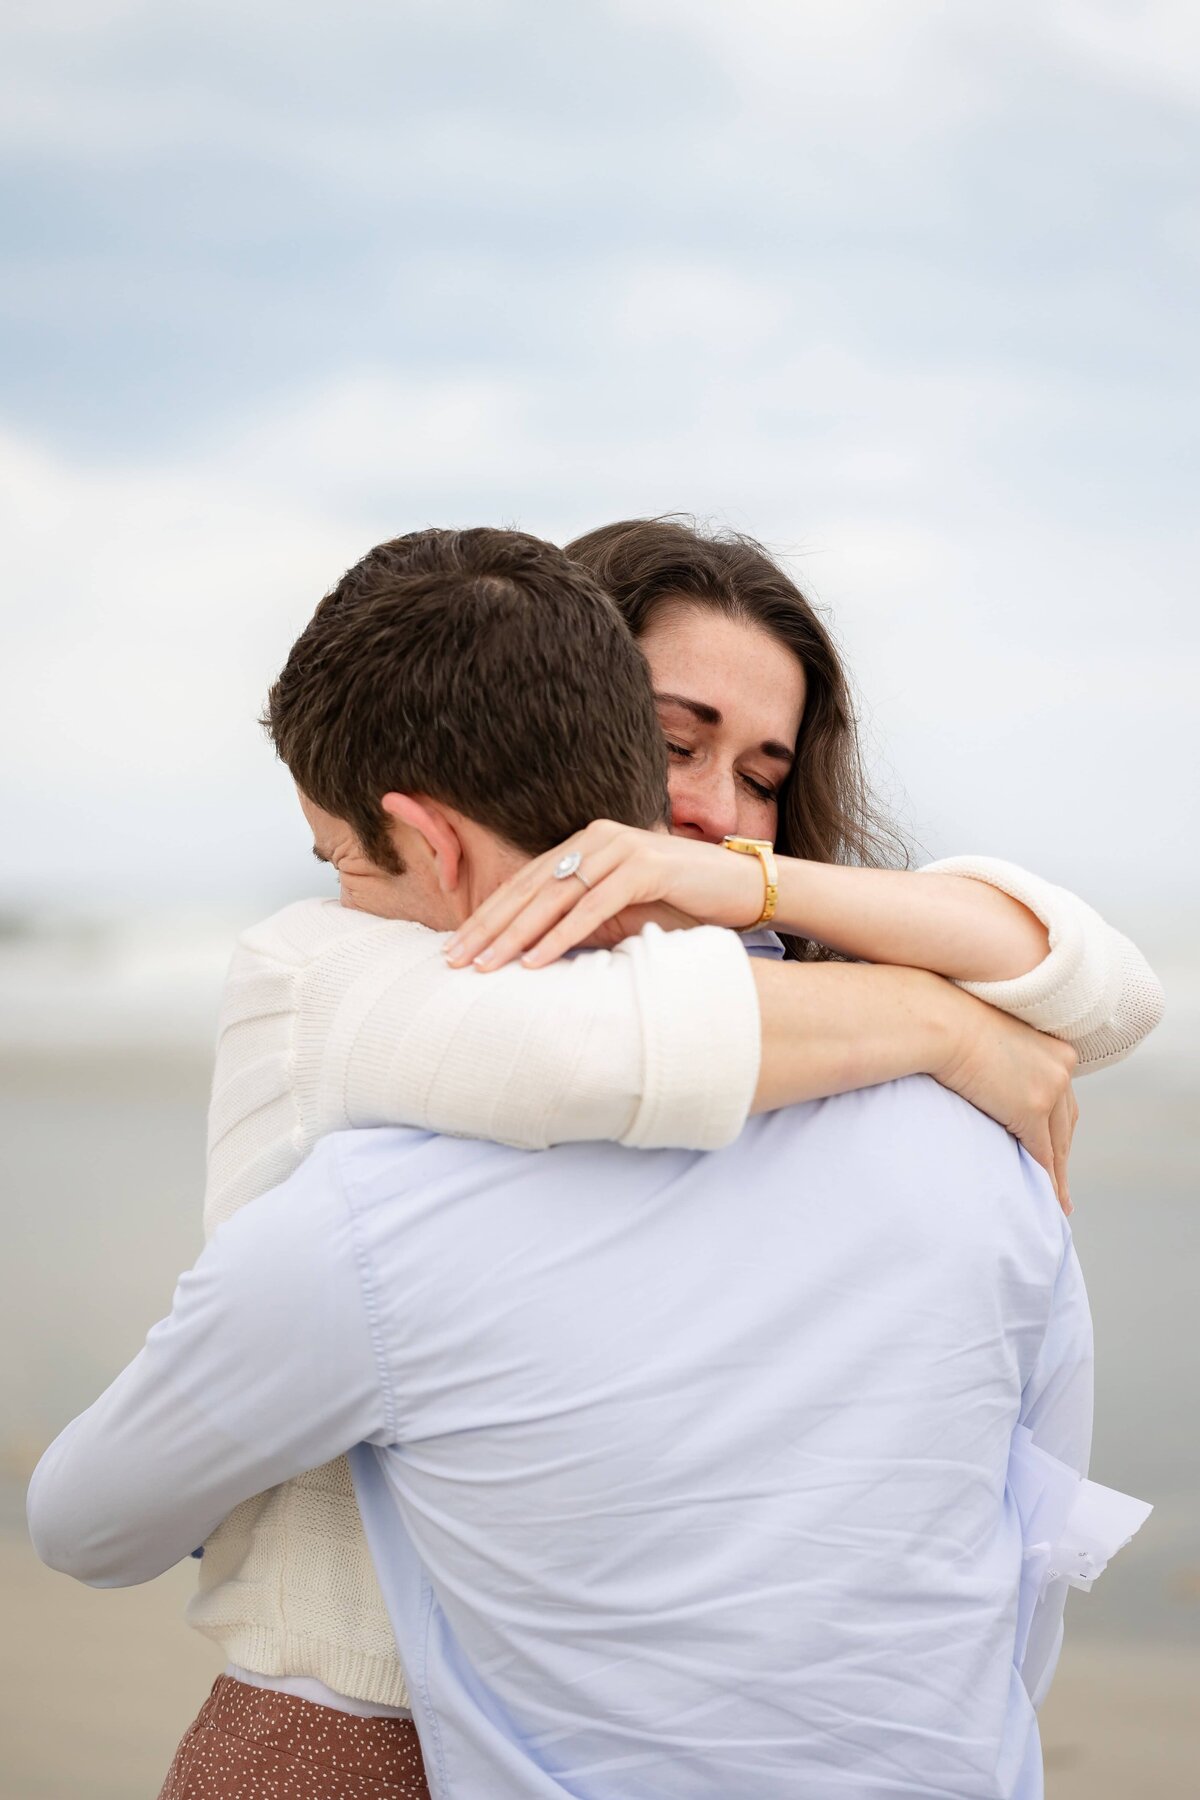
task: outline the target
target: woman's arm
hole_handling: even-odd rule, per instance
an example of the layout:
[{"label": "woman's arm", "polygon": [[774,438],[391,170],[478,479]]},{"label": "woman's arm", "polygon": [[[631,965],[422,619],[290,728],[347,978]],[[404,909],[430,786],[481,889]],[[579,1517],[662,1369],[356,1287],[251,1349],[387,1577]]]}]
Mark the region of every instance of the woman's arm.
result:
[{"label": "woman's arm", "polygon": [[[1014,1129],[1062,1183],[1069,1129],[1050,1126],[1046,1057],[1070,1055],[929,974],[861,965],[777,965],[748,959],[737,937],[725,931],[647,932],[616,950],[564,961],[535,974],[517,966],[492,977],[447,968],[440,934],[316,901],[292,907],[243,936],[226,986],[210,1115],[206,1228],[211,1231],[244,1203],[285,1179],[322,1135],[352,1126],[405,1125],[533,1147],[604,1137],[638,1147],[715,1148],[734,1139],[749,1113],[916,1073],[930,1073]],[[1002,1023],[1015,1035],[1002,1056],[986,1049]]]},{"label": "woman's arm", "polygon": [[[998,859],[963,858],[908,872],[848,868],[779,857],[775,928],[807,936],[857,960],[925,969],[963,984],[973,995],[1072,1045],[1085,1072],[1127,1055],[1160,1020],[1163,1002],[1160,985],[1135,947],[1068,891]],[[600,822],[531,864],[497,891],[457,933],[451,959],[496,969],[519,954],[530,967],[542,966],[578,943],[638,926],[648,907],[665,903],[684,919],[743,929],[755,921],[763,904],[763,873],[756,858],[733,855],[716,845]],[[554,881],[553,862],[569,850],[579,852],[587,889],[578,880]]]},{"label": "woman's arm", "polygon": [[1051,1176],[1064,1211],[1071,1212],[1066,1167],[1078,1112],[1070,1082],[1077,1061],[1073,1049],[978,1001],[954,985],[925,971],[860,964],[803,964],[755,958],[753,975],[760,1003],[762,1062],[752,1110],[756,1112],[926,1072],[1010,1130]]},{"label": "woman's arm", "polygon": [[779,893],[774,929],[807,937],[856,960],[921,968],[957,981],[1004,981],[1027,974],[1045,959],[1051,948],[1045,922],[1022,901],[981,878],[970,882],[936,867],[914,872],[849,867],[778,857]]},{"label": "woman's arm", "polygon": [[1004,860],[961,856],[933,864],[917,872],[923,879],[945,875],[967,885],[1004,893],[1019,901],[1045,925],[1050,947],[1048,955],[1026,974],[1006,979],[991,977],[959,977],[968,993],[1038,1029],[1071,1044],[1078,1057],[1078,1073],[1087,1073],[1124,1059],[1154,1029],[1163,1016],[1165,998],[1160,982],[1137,946],[1073,893]]},{"label": "woman's arm", "polygon": [[490,978],[446,966],[443,936],[411,922],[376,917],[329,902],[309,901],[292,906],[242,935],[225,985],[210,1109],[205,1224],[210,1232],[242,1205],[285,1179],[323,1135],[352,1127],[402,1125],[538,1149],[557,1142],[609,1139],[639,1147],[717,1148],[737,1137],[750,1108],[759,1069],[759,1017],[749,961],[738,939],[726,931],[652,932],[608,952],[566,960],[535,977],[519,966]]},{"label": "woman's arm", "polygon": [[[910,871],[869,870],[779,858],[778,929],[810,937],[856,959],[929,970],[955,981],[975,997],[1073,1046],[1081,1073],[1088,1073],[1128,1056],[1161,1020],[1165,1002],[1160,983],[1138,948],[1075,894],[1011,863],[988,857],[957,857]],[[744,858],[761,878],[755,859]]]}]

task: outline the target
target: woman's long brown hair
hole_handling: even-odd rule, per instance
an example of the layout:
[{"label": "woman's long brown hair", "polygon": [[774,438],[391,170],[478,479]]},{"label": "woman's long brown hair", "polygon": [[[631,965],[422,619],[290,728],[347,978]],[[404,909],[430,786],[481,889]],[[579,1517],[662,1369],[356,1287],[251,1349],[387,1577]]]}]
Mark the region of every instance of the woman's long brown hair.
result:
[{"label": "woman's long brown hair", "polygon": [[[737,533],[706,537],[691,520],[668,517],[617,522],[587,533],[566,546],[567,554],[594,574],[615,601],[637,639],[663,604],[683,600],[763,627],[798,658],[806,674],[807,696],[794,767],[781,796],[777,846],[782,853],[828,863],[891,867],[908,863],[903,841],[874,802],[866,779],[850,685],[832,635],[815,607],[758,542]],[[831,953],[805,938],[785,939],[790,955],[803,959],[824,959]]]}]

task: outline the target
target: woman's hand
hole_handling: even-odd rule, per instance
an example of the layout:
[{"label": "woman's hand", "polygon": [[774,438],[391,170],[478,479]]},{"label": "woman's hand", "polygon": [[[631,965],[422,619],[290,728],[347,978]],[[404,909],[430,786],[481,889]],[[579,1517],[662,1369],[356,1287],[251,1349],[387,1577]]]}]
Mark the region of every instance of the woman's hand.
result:
[{"label": "woman's hand", "polygon": [[[871,994],[889,982],[922,983],[920,1012],[940,1045],[930,1060],[911,1060],[910,1035],[923,1036],[898,1018],[886,1032],[853,1030],[848,1047],[835,1034],[849,1024],[842,996],[826,1041],[812,1026],[811,993],[792,995],[779,1023],[779,1037],[801,1053],[784,1067],[776,1092],[769,1081],[771,1046],[764,1031],[764,1097],[756,1110],[925,1070],[1009,1130],[1048,1172],[1065,1212],[1071,1210],[1066,1169],[1078,1110],[1070,1082],[1077,1058],[1072,1048],[977,1000],[940,977],[909,969],[876,969],[794,965],[782,979],[812,983],[868,980]],[[454,934],[445,952],[451,965],[498,969],[518,956],[530,967],[541,967],[581,944],[609,946],[653,921],[668,928],[710,923],[746,930],[761,913],[764,880],[758,860],[700,841],[598,821],[529,864],[492,894]],[[554,879],[554,865],[577,852],[581,876]],[[770,964],[759,966],[765,979],[783,974]]]},{"label": "woman's hand", "polygon": [[1074,1210],[1069,1196],[1068,1159],[1079,1112],[1071,1080],[1078,1059],[1072,1047],[964,994],[961,1000],[972,1000],[972,1012],[964,1013],[965,1029],[957,1032],[954,1048],[941,1066],[930,1071],[937,1079],[1004,1126],[1049,1174],[1064,1214]]},{"label": "woman's hand", "polygon": [[751,974],[758,996],[762,1054],[752,1111],[758,1113],[921,1074],[929,1075],[1010,1131],[1049,1174],[1064,1210],[1070,1212],[1067,1164],[1077,1112],[1070,1082],[1076,1059],[1072,1047],[994,1009],[943,978],[918,969],[857,963],[791,963],[752,957]]},{"label": "woman's hand", "polygon": [[[708,923],[746,930],[762,912],[764,878],[757,858],[735,854],[709,843],[600,820],[533,861],[497,889],[454,934],[445,951],[450,965],[497,969],[519,956],[528,967],[543,967],[579,945],[609,945],[637,932],[651,919],[669,928]],[[579,854],[579,874],[556,880],[553,872],[562,857]]]}]

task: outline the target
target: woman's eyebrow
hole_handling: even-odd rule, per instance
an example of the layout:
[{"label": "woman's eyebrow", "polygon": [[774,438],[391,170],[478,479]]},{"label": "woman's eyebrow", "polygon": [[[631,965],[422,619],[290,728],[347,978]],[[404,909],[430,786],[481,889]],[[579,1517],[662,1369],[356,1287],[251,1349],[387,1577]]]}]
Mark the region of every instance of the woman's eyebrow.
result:
[{"label": "woman's eyebrow", "polygon": [[794,753],[775,740],[766,740],[759,747],[762,753],[773,760],[779,761],[790,767],[795,763]]},{"label": "woman's eyebrow", "polygon": [[[655,691],[654,699],[660,703],[677,705],[689,712],[701,723],[714,727],[722,724],[723,716],[720,710],[708,704],[677,694]],[[758,746],[763,754],[790,767],[795,763],[795,753],[777,740],[765,740]]]},{"label": "woman's eyebrow", "polygon": [[723,716],[720,711],[711,705],[676,694],[660,692],[655,692],[654,697],[657,702],[677,705],[692,713],[702,723],[712,726],[719,726],[723,721]]}]

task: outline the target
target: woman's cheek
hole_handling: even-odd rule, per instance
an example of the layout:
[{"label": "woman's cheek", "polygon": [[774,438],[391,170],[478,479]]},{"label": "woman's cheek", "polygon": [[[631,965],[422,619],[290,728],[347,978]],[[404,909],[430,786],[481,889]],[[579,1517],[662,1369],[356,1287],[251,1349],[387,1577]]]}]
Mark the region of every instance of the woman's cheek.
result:
[{"label": "woman's cheek", "polygon": [[753,799],[750,803],[750,822],[741,834],[774,843],[777,835],[778,825],[778,803]]}]

